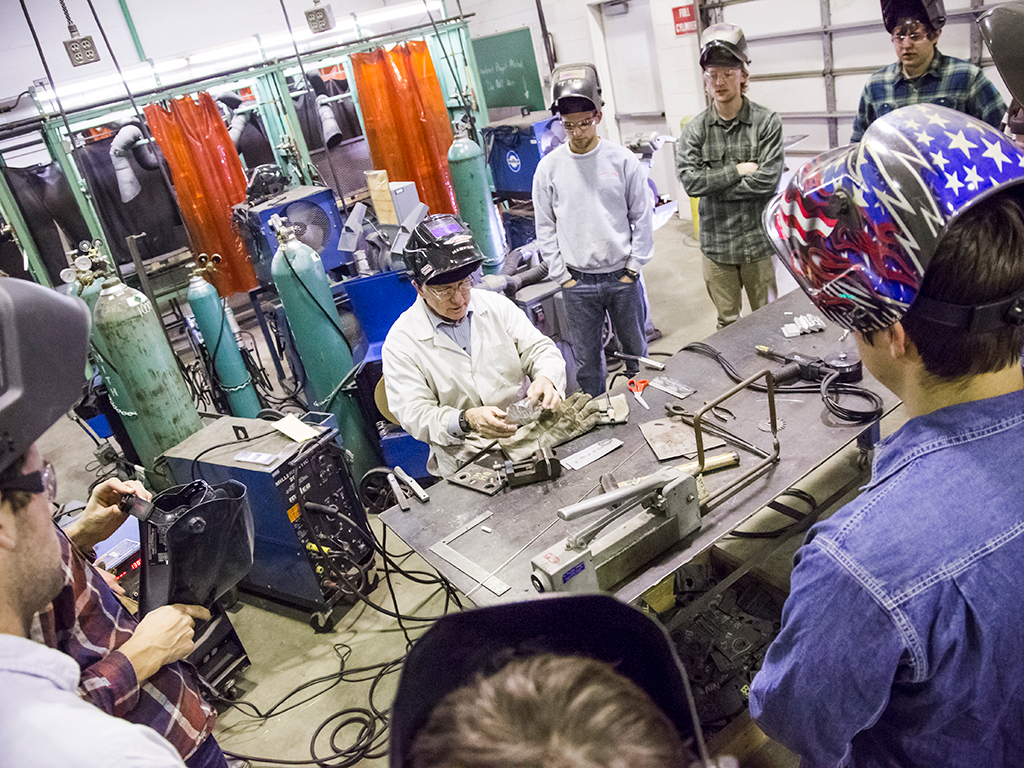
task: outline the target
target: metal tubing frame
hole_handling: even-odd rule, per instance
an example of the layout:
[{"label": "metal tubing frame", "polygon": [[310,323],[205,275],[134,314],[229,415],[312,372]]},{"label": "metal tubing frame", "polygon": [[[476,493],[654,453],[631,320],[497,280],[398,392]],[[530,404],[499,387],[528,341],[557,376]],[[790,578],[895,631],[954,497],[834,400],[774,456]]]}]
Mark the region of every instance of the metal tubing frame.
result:
[{"label": "metal tubing frame", "polygon": [[697,447],[697,469],[695,476],[704,473],[705,457],[701,424],[704,414],[745,389],[751,384],[764,377],[766,385],[770,427],[773,443],[773,451],[768,457],[763,459],[750,470],[723,488],[709,495],[702,504],[705,514],[712,509],[715,503],[726,499],[771,465],[777,462],[780,454],[774,393],[774,377],[770,369],[767,368],[740,382],[722,394],[708,402],[693,415],[693,424]]}]

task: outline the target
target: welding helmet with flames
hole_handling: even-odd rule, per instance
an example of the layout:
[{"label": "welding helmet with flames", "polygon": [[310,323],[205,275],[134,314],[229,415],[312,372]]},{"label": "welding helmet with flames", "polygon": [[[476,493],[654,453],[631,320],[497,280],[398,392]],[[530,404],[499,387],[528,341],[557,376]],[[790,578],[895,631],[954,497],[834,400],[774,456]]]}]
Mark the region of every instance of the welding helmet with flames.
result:
[{"label": "welding helmet with flames", "polygon": [[701,37],[701,45],[699,62],[702,69],[712,66],[733,66],[738,63],[743,65],[750,64],[746,39],[743,30],[737,25],[724,22],[708,26]]},{"label": "welding helmet with flames", "polygon": [[[766,206],[762,222],[782,262],[815,305],[832,321],[848,329],[865,332],[887,328],[902,318],[916,298],[929,264],[947,230],[964,212],[1002,190],[1024,183],[1024,154],[1009,138],[989,125],[950,109],[928,103],[898,109],[871,123],[861,142],[826,152],[797,170],[784,191]],[[980,332],[1001,326],[1016,297],[984,307],[931,306],[927,314],[941,324]],[[955,316],[968,319],[967,325],[955,320]]]},{"label": "welding helmet with flames", "polygon": [[423,220],[413,231],[405,247],[404,258],[416,283],[437,285],[457,282],[471,274],[483,263],[484,257],[476,244],[471,232],[459,219],[450,214],[434,214]]},{"label": "welding helmet with flames", "polygon": [[51,289],[20,279],[0,277],[0,474],[13,464],[38,438],[82,397],[90,326],[88,306],[80,299],[64,296]]},{"label": "welding helmet with flames", "polygon": [[583,62],[560,65],[554,69],[551,76],[551,112],[557,114],[570,114],[591,111],[599,111],[604,104],[601,86],[596,68],[592,63]]}]

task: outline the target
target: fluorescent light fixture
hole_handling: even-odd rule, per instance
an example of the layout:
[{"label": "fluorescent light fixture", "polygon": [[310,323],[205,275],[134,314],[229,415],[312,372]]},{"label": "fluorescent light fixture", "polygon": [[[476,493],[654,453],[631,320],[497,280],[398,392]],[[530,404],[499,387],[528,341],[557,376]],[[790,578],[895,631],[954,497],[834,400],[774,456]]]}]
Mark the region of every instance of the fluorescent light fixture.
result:
[{"label": "fluorescent light fixture", "polygon": [[[124,70],[124,83],[116,73],[59,85],[56,90],[66,108],[99,102],[124,95],[126,84],[134,92],[150,89],[158,85],[154,75],[159,76],[163,85],[170,86],[176,81],[213,76],[226,69],[263,63],[266,59],[285,58],[294,53],[295,43],[301,48],[333,43],[340,44],[351,39],[357,28],[363,35],[374,34],[369,25],[382,24],[404,18],[425,16],[428,8],[431,14],[443,14],[444,10],[441,0],[429,0],[425,3],[416,1],[337,18],[337,25],[330,33],[314,35],[309,29],[297,29],[294,38],[286,31],[249,37],[221,46],[163,60],[145,63]],[[37,88],[37,96],[41,101],[50,102],[50,109],[56,109],[54,94],[47,87]],[[173,72],[173,77],[164,77]]]}]

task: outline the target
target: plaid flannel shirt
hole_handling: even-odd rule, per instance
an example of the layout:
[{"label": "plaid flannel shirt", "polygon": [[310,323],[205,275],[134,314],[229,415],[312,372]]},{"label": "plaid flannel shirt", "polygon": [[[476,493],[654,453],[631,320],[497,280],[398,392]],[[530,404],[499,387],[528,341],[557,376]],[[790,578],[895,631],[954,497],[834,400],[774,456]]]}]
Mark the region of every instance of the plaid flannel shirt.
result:
[{"label": "plaid flannel shirt", "polygon": [[117,650],[132,634],[138,623],[77,548],[60,532],[64,577],[64,587],[48,608],[39,614],[33,628],[33,638],[72,657],[82,669],[78,695],[107,713],[131,722],[151,727],[171,743],[183,759],[187,759],[211,732],[216,720],[216,712],[200,695],[196,669],[182,661],[166,665],[139,686],[131,661]]},{"label": "plaid flannel shirt", "polygon": [[[736,118],[727,122],[719,117],[713,104],[685,126],[676,148],[676,172],[687,194],[698,198],[700,250],[711,260],[723,264],[744,264],[772,257],[773,249],[761,223],[763,210],[777,189],[783,166],[782,121],[776,113],[744,97],[742,106]],[[759,168],[752,174],[741,177],[735,166],[744,162],[756,162]]]},{"label": "plaid flannel shirt", "polygon": [[999,92],[979,67],[970,62],[942,54],[936,49],[928,70],[913,81],[904,76],[901,64],[897,62],[874,73],[864,87],[854,125],[851,142],[859,142],[869,125],[878,118],[901,107],[922,103],[931,103],[951,108],[982,120],[998,129],[1007,108]]}]

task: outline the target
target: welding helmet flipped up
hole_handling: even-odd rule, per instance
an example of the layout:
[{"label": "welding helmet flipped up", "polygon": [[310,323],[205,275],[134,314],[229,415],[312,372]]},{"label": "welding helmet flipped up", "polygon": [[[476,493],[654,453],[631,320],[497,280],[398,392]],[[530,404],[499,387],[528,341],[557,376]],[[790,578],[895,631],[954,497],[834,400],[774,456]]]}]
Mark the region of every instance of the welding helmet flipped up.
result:
[{"label": "welding helmet flipped up", "polygon": [[[1024,183],[1024,153],[1007,136],[979,120],[939,105],[919,104],[898,109],[872,122],[860,143],[828,151],[807,163],[795,173],[784,191],[767,204],[762,221],[781,260],[813,303],[830,319],[847,329],[865,332],[883,329],[900,320],[915,300],[932,257],[949,228],[966,211],[1000,191]],[[960,307],[931,300],[918,308],[934,322],[980,334],[1016,322],[1009,317],[1021,309],[1017,296],[983,307]]]},{"label": "welding helmet flipped up", "polygon": [[212,486],[201,480],[186,485],[173,487],[157,495],[141,514],[136,510],[124,509],[139,518],[142,555],[139,600],[140,616],[159,607],[177,603],[209,607],[247,575],[253,564],[254,526],[245,486],[235,480]]},{"label": "welding helmet flipped up", "polygon": [[415,282],[420,285],[428,284],[437,285],[458,282],[476,271],[485,259],[477,246],[470,230],[456,217],[450,214],[434,214],[423,220],[413,231],[405,247],[404,257]]},{"label": "welding helmet flipped up", "polygon": [[946,22],[943,0],[881,0],[881,11],[885,28],[890,34],[894,32],[899,22],[905,19],[913,19],[929,25],[935,30],[940,30]]},{"label": "welding helmet flipped up", "polygon": [[586,62],[558,65],[551,74],[551,112],[557,114],[570,114],[589,111],[599,111],[604,104],[601,96],[602,90],[596,68],[593,64]]},{"label": "welding helmet flipped up", "polygon": [[701,37],[701,45],[699,62],[702,69],[712,66],[734,66],[738,63],[743,65],[750,64],[746,39],[743,30],[737,25],[724,22],[708,26]]},{"label": "welding helmet flipped up", "polygon": [[4,471],[26,452],[37,439],[82,397],[90,324],[88,308],[81,299],[63,296],[52,290],[26,280],[0,277],[0,472]]}]

